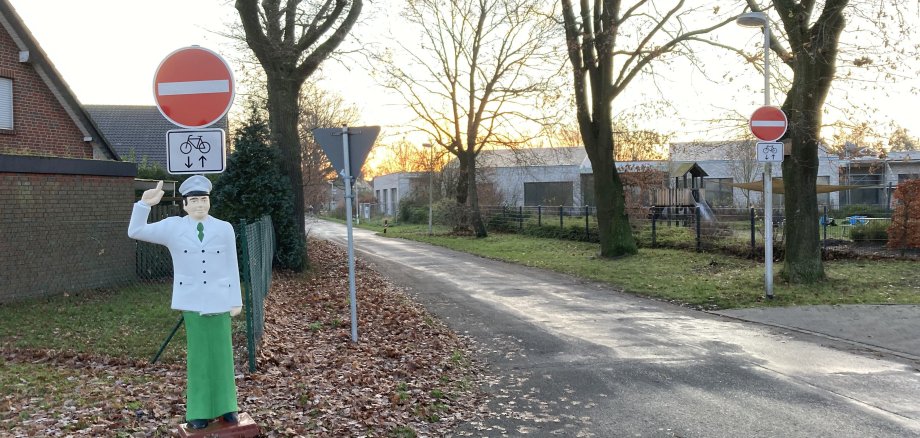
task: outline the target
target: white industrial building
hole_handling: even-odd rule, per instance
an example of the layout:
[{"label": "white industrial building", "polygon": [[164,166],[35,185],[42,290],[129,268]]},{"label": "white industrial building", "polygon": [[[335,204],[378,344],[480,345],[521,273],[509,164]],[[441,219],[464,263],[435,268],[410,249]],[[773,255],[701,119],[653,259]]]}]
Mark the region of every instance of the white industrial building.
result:
[{"label": "white industrial building", "polygon": [[[483,151],[477,159],[477,179],[480,184],[489,185],[500,198],[499,203],[508,206],[582,206],[593,201],[592,168],[583,147],[528,149],[518,151],[504,150]],[[753,141],[737,142],[673,142],[669,148],[669,160],[616,163],[620,171],[641,168],[651,168],[665,172],[669,177],[662,187],[699,190],[712,207],[743,207],[762,204],[761,192],[739,188],[736,184],[762,182],[763,164],[756,161]],[[842,204],[868,204],[885,205],[892,189],[900,181],[920,177],[920,152],[890,153],[887,158],[867,158],[841,159],[820,146],[817,184],[834,186],[848,183],[864,185],[864,189],[818,194],[818,203],[836,209]],[[427,183],[428,172],[410,172],[385,175],[374,178],[373,189],[378,205],[378,211],[388,215],[396,215],[399,201]],[[681,187],[678,174],[691,168],[695,169],[696,181],[701,187]],[[775,179],[781,179],[781,166],[775,165],[773,169]],[[775,195],[774,205],[782,205],[782,195]]]}]

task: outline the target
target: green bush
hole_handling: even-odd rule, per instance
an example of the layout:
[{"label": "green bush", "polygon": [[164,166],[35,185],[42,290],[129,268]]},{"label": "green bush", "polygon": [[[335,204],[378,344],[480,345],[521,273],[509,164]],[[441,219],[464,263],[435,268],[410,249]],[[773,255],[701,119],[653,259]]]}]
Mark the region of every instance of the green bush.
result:
[{"label": "green bush", "polygon": [[[558,239],[586,242],[599,242],[598,234],[596,229],[592,229],[588,236],[583,225],[570,225],[565,227],[561,227],[554,225],[539,225],[532,223],[526,223],[519,233],[536,237]],[[514,231],[517,231],[516,223]]]},{"label": "green bush", "polygon": [[398,222],[412,224],[423,224],[428,222],[428,206],[427,202],[423,205],[419,202],[411,198],[405,198],[399,202]]},{"label": "green bush", "polygon": [[888,224],[873,221],[865,225],[860,225],[852,226],[850,230],[850,237],[855,242],[869,242],[873,241],[880,242],[887,242],[888,238]]},{"label": "green bush", "polygon": [[469,213],[468,209],[465,205],[457,204],[453,199],[443,198],[434,205],[434,218],[437,223],[447,225],[456,230],[469,228]]},{"label": "green bush", "polygon": [[278,246],[275,256],[275,267],[299,271],[305,268],[305,243],[294,219],[294,200],[287,178],[281,173],[277,153],[268,146],[269,134],[267,124],[257,115],[253,114],[245,127],[238,131],[234,140],[235,149],[228,159],[227,169],[216,182],[211,194],[213,215],[237,226],[241,220],[254,221],[265,215],[271,216]]},{"label": "green bush", "polygon": [[508,233],[513,233],[518,232],[520,225],[520,221],[523,220],[526,222],[528,214],[522,216],[516,209],[512,209],[508,207],[502,207],[500,212],[493,213],[486,219],[486,226],[489,231]]}]

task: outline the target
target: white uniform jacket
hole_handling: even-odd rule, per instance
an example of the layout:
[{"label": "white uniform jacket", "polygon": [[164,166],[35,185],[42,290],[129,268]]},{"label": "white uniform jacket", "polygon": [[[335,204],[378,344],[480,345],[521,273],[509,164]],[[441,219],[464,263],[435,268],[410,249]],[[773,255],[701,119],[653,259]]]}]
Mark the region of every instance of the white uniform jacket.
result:
[{"label": "white uniform jacket", "polygon": [[151,208],[142,201],[134,205],[128,229],[128,237],[166,246],[171,253],[174,271],[173,293],[171,308],[178,310],[199,312],[204,315],[228,312],[234,307],[242,307],[241,290],[234,231],[230,223],[208,216],[203,222],[204,241],[199,241],[197,227],[198,223],[189,217],[170,217],[148,225],[147,221]]}]

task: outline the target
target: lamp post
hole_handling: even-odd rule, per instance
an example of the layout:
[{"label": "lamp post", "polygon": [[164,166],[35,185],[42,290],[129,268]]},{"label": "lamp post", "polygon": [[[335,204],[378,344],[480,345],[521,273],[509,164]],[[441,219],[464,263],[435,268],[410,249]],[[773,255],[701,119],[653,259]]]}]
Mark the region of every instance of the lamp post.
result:
[{"label": "lamp post", "polygon": [[[764,163],[764,174],[763,178],[764,190],[764,224],[765,230],[764,234],[765,246],[765,293],[768,300],[773,298],[773,205],[772,163],[768,161]],[[740,15],[736,20],[737,24],[744,27],[755,27],[763,29],[764,41],[764,106],[770,106],[770,64],[769,60],[770,44],[770,31],[769,20],[766,14],[762,12],[751,12]]]},{"label": "lamp post", "polygon": [[424,143],[422,146],[431,150],[429,157],[429,181],[428,195],[429,199],[428,224],[428,235],[431,236],[432,234],[432,188],[433,166],[433,161],[434,149],[432,143]]}]

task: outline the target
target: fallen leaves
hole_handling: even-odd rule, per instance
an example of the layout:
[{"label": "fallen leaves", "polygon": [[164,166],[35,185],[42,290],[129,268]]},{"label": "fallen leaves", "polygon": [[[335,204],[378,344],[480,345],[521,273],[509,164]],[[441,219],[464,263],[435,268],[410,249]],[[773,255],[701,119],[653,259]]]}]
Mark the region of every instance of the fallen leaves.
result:
[{"label": "fallen leaves", "polygon": [[[239,409],[250,414],[268,436],[365,437],[449,435],[454,425],[481,416],[480,371],[467,340],[456,335],[378,273],[357,260],[356,279],[359,342],[352,343],[345,249],[323,241],[310,241],[312,275],[275,274],[271,292],[265,302],[265,332],[257,356],[259,371],[248,375],[245,335],[235,335]],[[0,435],[23,436],[165,436],[184,420],[185,364],[158,364],[64,351],[15,349],[4,345],[0,349],[0,370],[10,376],[48,375],[46,381],[26,381],[0,399]]]}]

